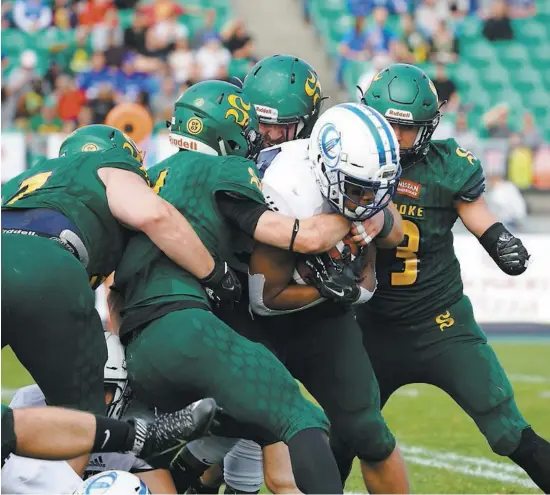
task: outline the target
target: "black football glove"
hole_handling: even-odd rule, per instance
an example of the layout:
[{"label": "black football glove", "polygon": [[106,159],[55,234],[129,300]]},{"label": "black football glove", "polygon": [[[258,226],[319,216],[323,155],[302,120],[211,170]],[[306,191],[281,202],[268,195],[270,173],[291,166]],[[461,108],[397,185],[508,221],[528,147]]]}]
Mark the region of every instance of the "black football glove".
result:
[{"label": "black football glove", "polygon": [[530,256],[520,239],[514,236],[499,222],[497,222],[487,229],[487,231],[478,239],[482,245],[502,271],[509,275],[513,276],[522,274],[526,270],[529,263]]},{"label": "black football glove", "polygon": [[216,264],[210,275],[200,280],[201,284],[205,287],[206,292],[216,309],[232,309],[240,300],[242,292],[242,286],[234,271],[224,262]]},{"label": "black football glove", "polygon": [[505,232],[500,235],[496,244],[496,253],[497,259],[495,260],[500,269],[509,275],[521,275],[527,268],[530,256],[527,250],[523,245],[520,239],[507,232]]},{"label": "black football glove", "polygon": [[351,267],[341,262],[334,260],[327,256],[322,257],[316,256],[314,257],[309,257],[304,261],[310,269],[312,273],[311,283],[316,287],[322,297],[346,304],[352,304],[360,297],[360,288],[356,282],[355,276]]}]

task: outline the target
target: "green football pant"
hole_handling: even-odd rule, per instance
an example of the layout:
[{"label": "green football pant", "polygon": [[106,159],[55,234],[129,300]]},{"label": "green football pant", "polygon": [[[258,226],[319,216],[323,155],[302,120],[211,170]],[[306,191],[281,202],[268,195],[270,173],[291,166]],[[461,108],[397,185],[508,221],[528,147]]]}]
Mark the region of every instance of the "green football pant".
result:
[{"label": "green football pant", "polygon": [[331,434],[342,438],[359,458],[371,462],[383,461],[394,451],[396,441],[381,415],[379,389],[369,357],[362,345],[361,333],[351,311],[338,308],[330,304],[324,304],[304,311],[286,315],[258,318],[263,327],[261,340],[275,353],[296,379],[303,384],[323,408],[331,423]]},{"label": "green football pant", "polygon": [[105,414],[105,400],[103,386],[103,374],[107,353],[101,320],[95,308],[95,297],[90,287],[86,270],[75,257],[54,241],[45,238],[15,234],[2,234],[1,264],[2,268],[2,347],[9,345],[25,368],[29,371],[45,395],[48,405],[52,405],[78,409],[100,414]]},{"label": "green football pant", "polygon": [[518,447],[522,431],[529,426],[518,410],[512,387],[498,359],[474,317],[469,297],[463,296],[458,302],[436,314],[430,319],[413,325],[395,324],[387,320],[374,318],[365,308],[357,311],[357,319],[362,329],[364,344],[369,353],[379,383],[382,405],[386,402],[393,392],[403,385],[414,383],[425,383],[434,385],[448,393],[475,422],[495,453],[505,456],[510,455]]},{"label": "green football pant", "polygon": [[224,410],[221,428],[216,433],[222,436],[249,438],[263,444],[279,441],[287,442],[299,431],[309,428],[321,428],[328,433],[329,425],[325,415],[319,408],[303,397],[296,382],[274,355],[263,346],[243,338],[210,312],[200,309],[186,309],[170,313],[151,322],[128,343],[126,355],[130,384],[139,399],[164,411],[177,410],[202,397],[213,397]]}]

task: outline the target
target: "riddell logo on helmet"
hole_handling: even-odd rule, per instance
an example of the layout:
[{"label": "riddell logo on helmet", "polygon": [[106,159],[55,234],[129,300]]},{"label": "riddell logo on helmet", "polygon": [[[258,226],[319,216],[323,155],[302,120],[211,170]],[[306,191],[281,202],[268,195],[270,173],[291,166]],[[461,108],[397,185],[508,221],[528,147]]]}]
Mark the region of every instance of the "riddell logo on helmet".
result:
[{"label": "riddell logo on helmet", "polygon": [[409,120],[413,120],[413,116],[411,112],[409,111],[404,111],[391,108],[385,112],[385,116],[390,117],[405,119]]},{"label": "riddell logo on helmet", "polygon": [[198,149],[197,142],[193,140],[187,140],[186,138],[182,137],[177,137],[177,138],[171,135],[169,137],[170,144],[179,148],[189,150],[197,151]]},{"label": "riddell logo on helmet", "polygon": [[278,110],[274,108],[261,105],[254,105],[257,113],[259,117],[262,117],[270,119],[275,120],[278,118]]}]

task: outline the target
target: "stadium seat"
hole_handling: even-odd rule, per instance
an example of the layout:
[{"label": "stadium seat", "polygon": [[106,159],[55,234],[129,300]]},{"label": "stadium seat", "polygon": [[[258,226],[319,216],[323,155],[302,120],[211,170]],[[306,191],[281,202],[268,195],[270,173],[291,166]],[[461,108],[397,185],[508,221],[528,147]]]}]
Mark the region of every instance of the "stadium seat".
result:
[{"label": "stadium seat", "polygon": [[478,39],[480,36],[482,24],[480,20],[473,16],[466,16],[461,28],[460,35],[461,33],[461,39]]},{"label": "stadium seat", "polygon": [[527,45],[539,45],[548,39],[548,34],[543,24],[537,20],[532,19],[513,20],[513,30],[517,40],[521,43]]},{"label": "stadium seat", "polygon": [[513,71],[513,70],[509,72],[510,79],[511,85],[519,92],[524,92],[531,91],[540,86],[541,82],[541,73],[530,66],[527,66],[521,70]]},{"label": "stadium seat", "polygon": [[449,75],[458,86],[460,91],[466,90],[472,86],[479,84],[479,73],[474,69],[467,63],[463,63],[465,64],[461,64],[459,68],[454,69],[453,74]]},{"label": "stadium seat", "polygon": [[531,62],[535,67],[540,68],[550,68],[550,49],[549,47],[550,43],[550,39],[545,43],[543,43],[537,46],[530,47],[529,54]]},{"label": "stadium seat", "polygon": [[2,52],[6,54],[9,57],[17,57],[21,52],[30,47],[30,40],[27,34],[18,29],[1,29],[1,38]]},{"label": "stadium seat", "polygon": [[500,90],[501,89],[508,85],[509,73],[505,68],[500,65],[495,63],[491,65],[480,71],[480,82],[484,85],[485,89],[491,92],[492,91]]},{"label": "stadium seat", "polygon": [[550,107],[550,94],[546,91],[540,88],[536,90],[523,94],[523,102],[526,108],[530,109],[534,114],[538,121],[539,120],[547,119]]},{"label": "stadium seat", "polygon": [[330,40],[339,44],[342,39],[352,26],[353,24],[353,17],[346,15],[341,15],[335,20],[329,23],[329,27],[328,36],[332,39]]},{"label": "stadium seat", "polygon": [[496,53],[492,44],[483,40],[478,40],[478,41],[461,45],[461,52],[466,63],[470,64],[475,68],[483,69],[492,64],[496,58]]},{"label": "stadium seat", "polygon": [[497,51],[500,60],[503,65],[505,65],[513,70],[516,70],[518,66],[522,66],[527,59],[527,49],[523,46],[516,42],[510,42],[512,43],[497,44]]}]

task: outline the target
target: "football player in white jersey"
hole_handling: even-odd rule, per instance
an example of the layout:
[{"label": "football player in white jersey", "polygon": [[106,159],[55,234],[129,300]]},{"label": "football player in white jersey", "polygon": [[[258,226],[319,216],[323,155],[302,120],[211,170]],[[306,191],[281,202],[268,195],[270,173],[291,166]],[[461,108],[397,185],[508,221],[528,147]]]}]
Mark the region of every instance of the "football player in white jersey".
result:
[{"label": "football player in white jersey", "polygon": [[[249,294],[252,311],[260,318],[263,342],[274,352],[296,378],[300,380],[324,409],[331,422],[333,432],[347,439],[360,459],[365,484],[370,493],[409,493],[409,484],[404,463],[395,441],[381,414],[378,385],[368,356],[362,345],[362,338],[350,306],[368,302],[376,287],[374,267],[374,247],[395,247],[402,240],[402,232],[388,237],[392,229],[391,222],[366,249],[359,249],[351,239],[346,239],[327,255],[306,258],[257,243],[250,261]],[[279,145],[263,177],[263,192],[267,203],[276,211],[301,218],[327,211],[337,211],[355,223],[361,233],[361,222],[384,210],[389,204],[399,181],[400,171],[398,141],[391,127],[382,115],[370,108],[353,103],[346,103],[329,108],[316,122],[309,140],[299,140]]]},{"label": "football player in white jersey", "polygon": [[[12,454],[6,462],[1,471],[1,489],[2,493],[34,494],[61,493],[72,493],[82,484],[82,480],[71,467],[69,463],[64,461],[47,461],[17,456]],[[152,493],[177,493],[168,470],[153,468],[141,459],[130,453],[102,453],[92,454],[84,475],[84,479],[103,471],[110,470],[126,471],[134,473],[147,484]],[[128,383],[124,352],[118,336],[112,333],[104,332],[109,356],[104,369],[104,384],[107,408],[107,416],[114,419],[121,419],[131,400],[131,393]],[[38,385],[31,385],[17,390],[10,404],[11,409],[46,406],[45,398]]]}]

